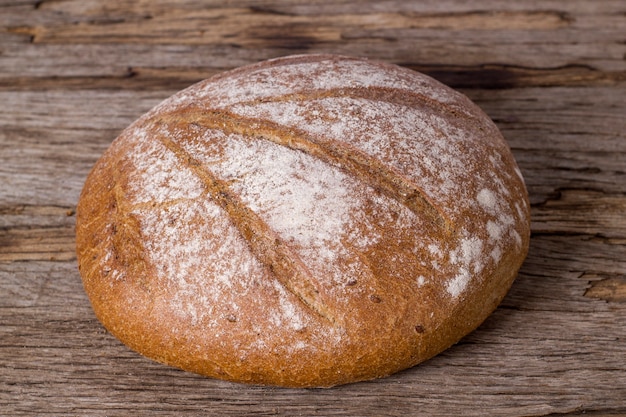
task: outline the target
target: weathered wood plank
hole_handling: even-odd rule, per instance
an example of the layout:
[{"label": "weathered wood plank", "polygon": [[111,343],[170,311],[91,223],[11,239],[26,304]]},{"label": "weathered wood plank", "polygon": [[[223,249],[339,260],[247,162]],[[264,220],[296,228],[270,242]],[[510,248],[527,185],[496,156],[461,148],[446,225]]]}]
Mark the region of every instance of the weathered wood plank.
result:
[{"label": "weathered wood plank", "polygon": [[[622,39],[626,24],[619,2],[595,2],[593,9],[585,2],[543,3],[541,8],[502,3],[492,9],[481,7],[464,7],[455,1],[447,9],[435,2],[386,2],[386,6],[374,6],[368,2],[361,4],[330,4],[322,2],[312,8],[301,2],[280,6],[267,2],[234,2],[229,8],[209,7],[203,2],[162,3],[138,3],[116,2],[114,6],[98,2],[61,1],[57,2],[41,2],[38,8],[25,6],[5,7],[0,22],[6,33],[21,34],[24,42],[34,42],[33,47],[24,50],[23,44],[8,45],[0,56],[9,70],[0,75],[9,83],[17,77],[40,74],[50,65],[57,67],[53,73],[57,76],[94,76],[125,77],[129,68],[197,68],[222,69],[288,53],[303,52],[332,52],[369,56],[409,65],[431,66],[436,65],[479,67],[487,64],[540,70],[577,66],[597,75],[597,69],[609,72],[608,79],[624,79],[623,57],[626,49]],[[33,59],[41,60],[44,65],[32,65]],[[583,76],[581,69],[570,77]],[[125,43],[121,57],[119,43]]]},{"label": "weathered wood plank", "polygon": [[[538,69],[508,65],[492,64],[472,66],[421,65],[409,63],[396,62],[401,65],[429,75],[445,84],[454,88],[469,89],[483,88],[492,89],[502,89],[524,87],[619,86],[626,82],[626,71],[600,71],[590,67],[581,65],[573,65],[562,67]],[[21,91],[54,90],[73,90],[88,89],[159,90],[176,91],[228,69],[214,66],[183,67],[178,62],[162,68],[139,66],[131,66],[106,69],[106,64],[94,70],[106,74],[102,75],[67,73],[63,75],[45,76],[38,74],[11,76],[8,72],[4,78],[0,73],[0,90]],[[63,56],[75,52],[64,48]],[[241,66],[254,61],[241,61]],[[213,50],[206,54],[217,52]],[[45,49],[50,52],[51,47]]]},{"label": "weathered wood plank", "polygon": [[[208,413],[223,415],[467,415],[471,416],[626,415],[626,185],[626,11],[623,0],[515,1],[481,0],[473,3],[454,0],[398,1],[299,0],[167,1],[0,0],[0,297],[0,415],[196,415]],[[156,364],[128,350],[99,325],[84,293],[74,258],[74,210],[82,184],[91,166],[119,132],[141,114],[177,90],[223,70],[277,56],[302,52],[329,52],[368,56],[423,71],[466,93],[494,119],[511,146],[526,179],[532,200],[532,236],[529,256],[503,305],[478,329],[448,351],[422,365],[380,381],[350,385],[329,390],[290,390],[243,386],[204,378]]]},{"label": "weathered wood plank", "polygon": [[585,234],[617,239],[626,237],[626,223],[623,218],[626,211],[626,195],[608,195],[599,191],[577,190],[563,190],[556,199],[549,200],[540,206],[535,208],[533,212],[533,231],[556,233],[554,232]]},{"label": "weathered wood plank", "polygon": [[[565,41],[542,46],[537,44],[544,37],[554,37],[552,32],[526,40],[520,35],[513,36],[508,32],[496,35],[496,41],[490,41],[490,35],[478,36],[475,31],[460,31],[453,34],[429,28],[412,34],[403,33],[377,37],[356,34],[338,43],[314,43],[291,40],[291,44],[285,44],[279,36],[275,41],[266,41],[263,46],[246,47],[228,42],[213,44],[156,44],[152,45],[134,44],[125,45],[128,55],[114,56],[119,49],[115,44],[71,45],[61,44],[33,45],[31,52],[22,53],[25,44],[16,44],[6,48],[4,59],[9,70],[3,77],[14,77],[24,71],[28,74],[40,75],[44,70],[26,57],[38,51],[39,59],[57,69],[48,75],[85,75],[122,76],[126,74],[128,67],[194,67],[216,69],[230,68],[232,64],[225,67],[219,64],[229,64],[223,53],[234,58],[233,66],[288,54],[303,53],[333,53],[365,56],[405,65],[424,66],[461,66],[478,67],[488,65],[501,65],[523,68],[551,69],[575,65],[617,74],[608,77],[623,79],[623,55],[626,49],[617,33],[613,44],[604,47],[605,41],[589,42],[585,33],[564,34]],[[610,49],[610,57],[596,52],[606,48]],[[47,56],[59,57],[56,61],[49,62]],[[24,35],[26,43],[31,35]],[[418,42],[421,48],[414,48]],[[80,65],[71,65],[78,61]]]},{"label": "weathered wood plank", "polygon": [[[126,17],[105,16],[98,19],[91,16],[71,16],[71,21],[66,24],[57,22],[54,26],[41,25],[33,26],[14,26],[9,28],[9,32],[31,36],[33,43],[70,43],[79,35],[83,37],[80,41],[88,43],[113,42],[119,43],[186,44],[228,43],[249,47],[274,43],[283,46],[310,43],[339,42],[344,37],[366,37],[372,28],[382,27],[391,32],[410,28],[411,32],[425,29],[462,30],[499,30],[504,29],[521,30],[556,29],[570,26],[566,14],[550,11],[510,12],[483,12],[449,13],[434,15],[408,15],[404,13],[382,12],[360,14],[317,15],[314,20],[309,16],[288,15],[252,8],[198,8],[194,10],[173,10],[169,7],[161,10],[147,9],[142,13]],[[360,35],[350,34],[353,27],[366,32]],[[207,22],[219,22],[208,26]]]},{"label": "weathered wood plank", "polygon": [[[332,26],[372,24],[385,27],[434,27],[447,29],[460,28],[470,28],[484,30],[503,28],[516,29],[538,29],[565,27],[571,22],[566,12],[553,9],[515,10],[505,6],[488,10],[472,9],[459,10],[458,3],[451,9],[432,8],[432,5],[393,1],[380,2],[375,8],[372,3],[328,2],[291,2],[280,5],[275,2],[249,1],[231,1],[228,5],[220,7],[214,2],[191,1],[179,2],[173,6],[171,2],[154,1],[149,3],[127,2],[104,3],[96,1],[40,1],[33,4],[16,4],[3,7],[5,14],[0,20],[1,25],[19,29],[23,25],[48,26],[52,21],[58,29],[65,23],[103,25],[137,22],[141,24],[144,20],[167,19],[168,23],[175,25],[179,19],[192,17],[192,22],[185,30],[196,31],[196,25],[203,20],[219,21],[221,27],[210,30],[237,34],[230,19],[239,18],[240,27],[253,27],[256,22],[280,26],[288,22],[298,23],[302,26],[312,27],[312,17],[327,16]],[[169,43],[174,39],[163,35],[159,37]],[[133,36],[125,36],[122,41],[132,40]],[[129,29],[134,36],[139,32],[135,29]],[[86,31],[81,33],[93,34],[98,32],[97,28],[94,32]],[[30,14],[35,18],[28,19],[25,14]],[[59,39],[57,35],[47,40]],[[59,34],[68,30],[62,28]]]},{"label": "weathered wood plank", "polygon": [[[499,16],[503,14],[520,15],[547,15],[558,14],[560,19],[572,23],[576,19],[566,19],[570,15],[602,16],[619,20],[619,12],[623,12],[623,4],[620,0],[598,1],[591,4],[583,0],[572,0],[565,3],[559,0],[515,2],[504,2],[492,0],[470,3],[454,0],[410,2],[395,0],[385,0],[377,2],[363,2],[320,0],[294,0],[287,2],[278,2],[270,0],[232,0],[225,7],[222,2],[190,0],[181,1],[174,5],[164,0],[153,1],[148,3],[124,1],[102,3],[96,0],[61,0],[27,1],[9,1],[1,6],[8,12],[17,7],[21,12],[36,10],[40,13],[52,12],[54,20],[61,23],[66,16],[91,18],[95,22],[109,22],[148,16],[159,16],[175,12],[184,13],[223,9],[225,15],[233,8],[249,9],[254,12],[282,16],[304,16],[313,17],[321,15],[342,16],[355,14],[376,16],[377,13],[395,11],[401,12],[403,17],[416,15],[454,16],[458,14],[483,15]],[[545,26],[544,22],[529,22],[525,24],[536,26]],[[596,28],[605,28],[607,25],[595,25]],[[510,28],[517,28],[514,23]],[[0,22],[4,24],[6,20]]]},{"label": "weathered wood plank", "polygon": [[76,258],[74,250],[75,246],[75,234],[73,229],[61,228],[52,228],[35,229],[33,228],[25,229],[16,228],[3,231],[0,241],[0,262],[43,260],[73,260]]}]

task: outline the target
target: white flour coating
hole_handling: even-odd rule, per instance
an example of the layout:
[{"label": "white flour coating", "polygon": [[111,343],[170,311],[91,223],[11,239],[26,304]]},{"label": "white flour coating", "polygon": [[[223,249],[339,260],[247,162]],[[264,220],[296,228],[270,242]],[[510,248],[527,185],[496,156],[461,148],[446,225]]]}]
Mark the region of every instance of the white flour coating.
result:
[{"label": "white flour coating", "polygon": [[[340,61],[331,58],[315,62],[291,62],[287,65],[280,65],[280,59],[273,60],[279,65],[272,67],[249,69],[244,77],[239,77],[240,71],[219,76],[216,80],[210,79],[199,83],[176,94],[151,110],[149,114],[153,114],[174,109],[191,103],[206,102],[217,108],[226,108],[238,103],[259,100],[272,99],[278,96],[307,92],[324,91],[347,88],[374,88],[395,89],[420,95],[436,102],[453,107],[455,112],[476,117],[476,110],[468,106],[470,100],[455,91],[444,87],[433,79],[417,72],[395,66],[384,65],[381,69],[377,64],[354,60]],[[291,77],[297,77],[298,82],[294,83]]]},{"label": "white flour coating", "polygon": [[108,277],[112,286],[114,281],[123,280],[126,276],[126,272],[122,270],[121,271],[113,265],[111,265],[111,261],[113,260],[115,255],[113,249],[113,239],[111,234],[108,234],[105,239],[102,245],[107,250],[101,260],[101,264],[103,265],[103,270],[104,274]]},{"label": "white flour coating", "polygon": [[475,236],[470,236],[465,232],[464,237],[460,239],[460,243],[458,247],[450,252],[450,263],[458,268],[456,275],[447,283],[447,290],[450,295],[455,298],[459,296],[467,286],[471,280],[472,276],[475,276],[481,273],[484,267],[484,242],[479,238]]},{"label": "white flour coating", "polygon": [[[172,97],[148,113],[153,115],[203,101],[213,108],[222,108],[244,117],[268,119],[288,128],[297,128],[320,140],[331,140],[351,146],[375,159],[387,161],[392,169],[413,181],[454,224],[463,226],[457,242],[448,248],[422,237],[415,237],[415,251],[431,256],[420,263],[450,278],[440,282],[421,274],[413,279],[418,288],[436,284],[454,300],[462,296],[474,277],[496,264],[512,241],[521,246],[522,239],[514,228],[517,221],[525,219],[527,208],[505,203],[512,191],[506,185],[510,177],[522,177],[518,169],[509,175],[499,153],[506,147],[487,137],[492,130],[479,111],[461,109],[468,103],[466,98],[417,73],[391,67],[382,76],[380,69],[362,61],[326,61],[256,69],[241,79],[237,74],[203,82]],[[364,200],[375,192],[343,171],[309,155],[258,138],[252,139],[201,128],[196,139],[185,141],[181,131],[164,133],[228,184],[233,191],[302,257],[317,279],[346,283],[355,273],[367,274],[366,265],[358,261],[343,265],[356,251],[364,251],[377,244],[380,237],[373,219],[389,228],[419,224],[423,220],[387,197],[377,197],[375,213],[363,213]],[[151,260],[171,285],[177,286],[181,298],[172,302],[176,309],[195,323],[215,319],[215,307],[232,301],[232,283],[246,284],[246,277],[261,274],[259,265],[223,212],[207,201],[201,205],[176,203],[166,215],[150,210],[138,212],[145,236],[158,236],[146,246]],[[163,146],[141,129],[134,129],[135,152],[128,155],[137,170],[130,187],[137,196],[133,203],[196,200],[204,191],[201,181]],[[396,89],[412,94],[422,94],[471,118],[483,129],[467,130],[428,110],[393,103],[346,97],[306,98],[262,102],[266,98],[312,91],[373,86]],[[278,305],[265,307],[274,326],[287,326],[297,332],[307,326],[300,303],[277,282],[272,283]],[[400,213],[397,226],[384,219],[385,211],[393,210]],[[369,235],[354,233],[356,222],[369,229]],[[471,225],[471,218],[488,216],[485,225]],[[173,226],[167,226],[165,217],[177,214]],[[236,247],[237,261],[227,255]],[[191,304],[180,301],[193,294]]]},{"label": "white flour coating", "polygon": [[[306,327],[309,319],[302,311],[302,305],[276,281],[270,280],[252,283],[253,277],[263,275],[263,265],[246,249],[246,243],[220,208],[208,199],[191,202],[177,202],[163,210],[141,207],[132,213],[140,219],[143,233],[151,238],[146,238],[146,249],[164,287],[170,289],[175,296],[167,301],[167,308],[193,326],[201,326],[206,329],[219,328],[220,322],[226,320],[236,321],[242,300],[249,309],[251,304],[258,304],[257,309],[265,314],[257,319],[272,324],[276,330],[288,327],[298,331]],[[279,302],[275,305],[265,306],[263,292],[273,293]],[[270,334],[259,335],[259,343],[263,343]]]},{"label": "white flour coating", "polygon": [[[255,259],[244,254],[232,260],[227,258],[226,243],[235,246],[241,245],[242,239],[229,223],[219,208],[208,200],[196,202],[183,202],[172,205],[167,210],[155,209],[137,209],[134,214],[140,218],[144,235],[153,237],[146,241],[146,248],[159,275],[165,282],[167,286],[176,286],[177,298],[172,301],[180,314],[191,316],[193,325],[206,314],[210,314],[213,306],[220,301],[222,295],[228,293],[234,280],[247,276],[252,270],[260,268]],[[211,227],[200,227],[209,219]],[[226,244],[216,245],[214,239],[219,239]],[[191,304],[183,305],[183,300],[193,300]],[[207,275],[206,270],[209,265],[212,272]],[[196,280],[198,276],[202,277],[201,281]]]},{"label": "white flour coating", "polygon": [[496,181],[491,184],[497,186],[497,190],[486,188],[482,188],[476,196],[476,200],[488,219],[485,226],[489,243],[487,255],[496,263],[500,261],[505,246],[510,244],[512,239],[516,246],[521,247],[522,241],[520,236],[514,228],[516,220],[524,219],[525,215],[518,203],[514,204],[514,212],[509,205],[505,204],[505,197],[509,195],[509,191],[505,188],[501,182]]},{"label": "white flour coating", "polygon": [[[393,200],[377,194],[367,186],[335,167],[331,166],[312,156],[268,141],[247,139],[237,134],[226,135],[216,130],[208,130],[203,134],[199,133],[195,140],[182,145],[184,149],[211,168],[212,172],[230,184],[230,188],[241,198],[245,205],[257,214],[283,239],[290,244],[314,274],[336,283],[351,281],[358,272],[346,273],[345,261],[352,256],[355,250],[365,250],[376,243],[380,237],[372,219],[373,214],[386,220],[388,227],[415,227],[420,221],[410,210]],[[362,196],[367,196],[378,211],[367,216],[362,210]],[[368,233],[357,233],[357,223],[366,229]],[[356,263],[351,268],[364,270],[366,266]],[[397,212],[397,218],[392,220],[389,216],[389,211]],[[416,240],[415,245],[423,244]]]},{"label": "white flour coating", "polygon": [[350,190],[353,186],[354,180],[334,167],[330,167],[321,161],[301,152],[295,152],[267,141],[241,141],[230,139],[227,144],[222,160],[214,165],[214,172],[226,180],[237,180],[232,183],[232,188],[250,209],[267,219],[271,228],[278,231],[284,237],[302,246],[309,246],[315,241],[332,241],[337,234],[344,230],[344,226],[358,201]]},{"label": "white flour coating", "polygon": [[133,203],[153,202],[158,203],[178,199],[195,199],[201,194],[203,187],[199,179],[186,167],[170,151],[143,128],[135,127],[129,134],[135,144],[133,151],[126,156],[133,164],[135,168],[135,173],[129,183],[131,191],[130,195],[134,196]]},{"label": "white flour coating", "polygon": [[289,297],[289,295],[285,288],[276,281],[273,281],[274,287],[279,295],[279,304],[278,302],[279,309],[272,312],[271,320],[278,329],[286,323],[286,324],[296,331],[304,330],[306,323],[304,316]]},{"label": "white flour coating", "polygon": [[497,242],[501,237],[503,233],[503,226],[498,223],[491,220],[489,220],[486,226],[490,241],[491,242]]},{"label": "white flour coating", "polygon": [[449,281],[446,286],[447,291],[452,297],[456,298],[460,296],[467,286],[470,281],[471,277],[468,269],[464,267],[461,267],[458,272],[459,273]]},{"label": "white flour coating", "polygon": [[423,276],[421,275],[417,277],[417,283],[419,288],[421,288],[427,281],[427,279]]},{"label": "white flour coating", "polygon": [[[272,121],[284,126],[297,128],[315,137],[346,143],[376,159],[388,161],[391,167],[407,176],[432,198],[439,202],[443,210],[453,211],[460,207],[456,202],[459,198],[472,199],[465,184],[467,167],[479,162],[475,154],[468,154],[466,147],[469,142],[472,147],[481,147],[485,145],[475,144],[475,138],[470,136],[463,130],[452,125],[444,118],[432,113],[398,104],[345,97],[335,97],[298,102],[262,103],[234,106],[228,110],[245,117],[258,117]],[[310,114],[318,114],[312,119]]]},{"label": "white flour coating", "polygon": [[442,252],[439,246],[435,244],[431,244],[427,246],[429,251],[433,256],[441,257],[442,256]]},{"label": "white flour coating", "polygon": [[[384,67],[390,71],[384,74],[378,67],[359,61],[341,61],[327,60],[318,62],[300,63],[261,69],[254,71],[246,76],[245,86],[238,78],[226,78],[220,79],[219,83],[212,84],[208,83],[201,90],[196,92],[198,98],[217,99],[221,106],[229,106],[238,102],[256,100],[293,93],[300,89],[315,90],[330,90],[344,88],[364,88],[375,87],[399,89],[422,94],[442,103],[456,103],[465,102],[464,98],[454,91],[447,89],[443,90],[437,82],[418,73],[397,67]],[[299,77],[299,82],[295,83],[291,82],[292,77]],[[338,77],[337,74],[349,74],[349,77]]]},{"label": "white flour coating", "polygon": [[497,203],[495,194],[490,190],[485,188],[480,191],[477,196],[477,200],[486,211],[492,212],[497,209]]}]

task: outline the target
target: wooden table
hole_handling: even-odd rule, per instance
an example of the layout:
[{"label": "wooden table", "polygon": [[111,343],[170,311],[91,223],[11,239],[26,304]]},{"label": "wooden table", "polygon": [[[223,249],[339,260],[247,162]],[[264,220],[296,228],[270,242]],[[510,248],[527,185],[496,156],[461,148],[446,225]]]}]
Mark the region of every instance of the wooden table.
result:
[{"label": "wooden table", "polygon": [[[622,0],[522,1],[373,1],[349,2],[331,0],[251,1],[196,1],[0,0],[0,416],[84,415],[99,416],[249,415],[396,416],[419,415],[464,416],[626,415],[626,3]],[[429,74],[472,97],[495,120],[510,144],[527,181],[532,203],[532,236],[529,256],[506,300],[483,325],[452,348],[428,362],[386,379],[323,390],[298,390],[246,386],[208,379],[151,362],[126,348],[103,329],[93,314],[78,275],[74,250],[75,205],[88,170],[119,132],[138,116],[179,89],[225,69],[283,55],[317,52],[360,55],[400,64]]]}]

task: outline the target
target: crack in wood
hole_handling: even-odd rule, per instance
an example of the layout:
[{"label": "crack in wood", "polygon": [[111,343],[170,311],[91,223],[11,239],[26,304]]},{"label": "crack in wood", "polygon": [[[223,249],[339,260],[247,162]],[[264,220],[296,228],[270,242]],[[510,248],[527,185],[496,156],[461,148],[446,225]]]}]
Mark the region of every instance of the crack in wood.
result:
[{"label": "crack in wood", "polygon": [[427,65],[404,62],[399,65],[428,75],[451,87],[458,88],[467,88],[504,89],[526,87],[546,87],[592,85],[613,85],[626,81],[626,71],[602,71],[589,65],[574,64],[551,67],[535,67],[497,63],[471,66],[433,65]]},{"label": "crack in wood", "polygon": [[[535,87],[611,86],[626,82],[626,71],[604,71],[585,65],[570,65],[555,67],[545,67],[537,68],[513,65],[495,64],[472,66],[459,66],[425,65],[401,61],[400,66],[423,73],[453,88],[474,89],[503,89]],[[29,91],[47,89],[84,90],[87,85],[89,89],[158,90],[179,90],[209,77],[231,69],[229,68],[202,68],[170,66],[166,67],[134,67],[123,72],[103,74],[99,76],[83,75],[49,76],[23,76],[3,77],[0,81],[0,91]]]},{"label": "crack in wood", "polygon": [[[626,303],[626,276],[615,276],[613,277],[608,277],[593,281],[589,281],[590,287],[585,291],[584,296],[597,299],[601,299],[610,302],[617,302]],[[592,274],[583,274],[582,278],[592,278]]]},{"label": "crack in wood", "polygon": [[0,216],[11,216],[15,215],[22,216],[45,216],[49,217],[60,216],[65,216],[69,217],[74,215],[75,211],[75,206],[47,205],[19,204],[9,205],[0,206]]}]

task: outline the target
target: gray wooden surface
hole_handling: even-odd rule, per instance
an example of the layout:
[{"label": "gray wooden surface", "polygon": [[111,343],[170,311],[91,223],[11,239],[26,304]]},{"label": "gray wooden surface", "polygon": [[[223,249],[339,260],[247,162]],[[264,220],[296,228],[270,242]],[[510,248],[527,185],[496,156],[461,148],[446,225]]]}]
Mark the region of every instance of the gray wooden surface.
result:
[{"label": "gray wooden surface", "polygon": [[[99,416],[248,415],[397,416],[416,415],[467,416],[626,415],[626,1],[581,1],[372,1],[350,2],[329,0],[251,1],[196,1],[0,0],[0,416],[82,415]],[[494,119],[510,144],[527,182],[532,202],[532,234],[530,254],[506,300],[483,325],[452,348],[424,364],[382,380],[323,390],[300,390],[244,386],[200,377],[151,362],[126,348],[100,327],[83,292],[74,254],[74,209],[86,174],[99,156],[126,125],[173,92],[222,70],[276,56],[311,52],[331,52],[371,57],[423,71],[470,96]]]}]

